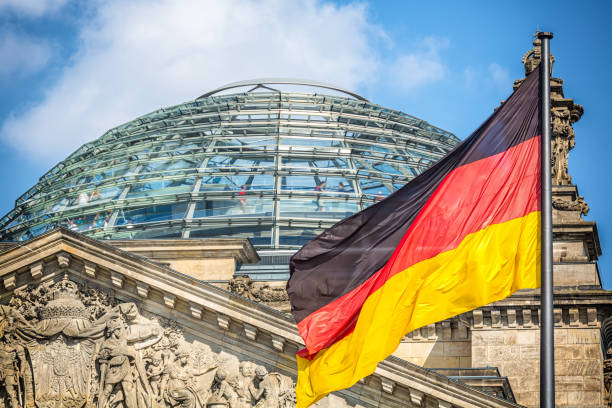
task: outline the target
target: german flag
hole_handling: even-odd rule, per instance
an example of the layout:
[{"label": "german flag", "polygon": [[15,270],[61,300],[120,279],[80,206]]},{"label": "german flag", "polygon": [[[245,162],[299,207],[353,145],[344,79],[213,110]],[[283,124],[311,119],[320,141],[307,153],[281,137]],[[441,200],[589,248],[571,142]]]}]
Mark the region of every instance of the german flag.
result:
[{"label": "german flag", "polygon": [[440,161],[384,200],[338,223],[309,242],[292,257],[290,265],[291,277],[287,285],[293,313],[306,348],[298,353],[298,407],[307,407],[331,392],[349,387],[374,371],[378,363],[394,352],[405,334],[420,327],[437,322],[507,297],[519,289],[540,287],[540,134],[539,71],[534,70],[504,104],[474,133]]}]

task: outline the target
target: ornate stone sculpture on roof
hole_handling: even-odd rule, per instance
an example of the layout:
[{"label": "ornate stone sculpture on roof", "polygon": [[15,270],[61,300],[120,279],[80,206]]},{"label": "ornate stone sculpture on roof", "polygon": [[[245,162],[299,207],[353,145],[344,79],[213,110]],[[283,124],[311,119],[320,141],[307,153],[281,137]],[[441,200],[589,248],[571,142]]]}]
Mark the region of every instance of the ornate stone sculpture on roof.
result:
[{"label": "ornate stone sculpture on roof", "polygon": [[[563,80],[559,78],[551,78],[551,99],[552,147],[552,171],[553,185],[572,185],[571,177],[568,172],[568,159],[569,151],[573,149],[575,134],[572,125],[580,119],[583,113],[583,106],[574,103],[573,99],[568,99],[564,97],[563,88]],[[536,38],[533,43],[534,48],[524,54],[522,59],[525,69],[525,76],[533,71],[538,67],[541,60],[541,41]],[[519,80],[515,82],[515,89],[523,80]],[[551,75],[554,58],[551,54]]]}]

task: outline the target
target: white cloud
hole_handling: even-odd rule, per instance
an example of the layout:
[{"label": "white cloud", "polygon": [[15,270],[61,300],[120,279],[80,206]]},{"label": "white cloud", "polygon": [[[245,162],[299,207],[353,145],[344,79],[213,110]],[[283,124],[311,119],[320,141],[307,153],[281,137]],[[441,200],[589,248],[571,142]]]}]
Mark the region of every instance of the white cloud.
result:
[{"label": "white cloud", "polygon": [[32,17],[39,17],[43,15],[56,12],[68,2],[68,0],[0,0],[0,13],[9,10]]},{"label": "white cloud", "polygon": [[102,3],[93,20],[85,22],[80,37],[81,47],[57,82],[48,88],[42,102],[20,114],[10,116],[0,129],[0,138],[35,160],[49,162],[60,160],[83,143],[97,138],[110,128],[160,107],[191,100],[205,92],[227,82],[260,77],[293,77],[310,78],[334,83],[352,89],[369,80],[377,68],[378,58],[371,40],[379,34],[380,29],[368,21],[365,5],[351,4],[341,7],[316,1],[288,2],[279,0],[204,2],[196,0],[147,1]]},{"label": "white cloud", "polygon": [[52,56],[52,48],[49,43],[26,35],[19,35],[10,31],[0,32],[0,63],[0,81],[10,77],[23,77],[37,72],[46,66]]},{"label": "white cloud", "polygon": [[500,87],[507,88],[509,83],[511,83],[509,74],[508,70],[496,63],[491,63],[488,67],[488,72],[490,77],[495,85]]},{"label": "white cloud", "polygon": [[390,81],[395,83],[400,86],[403,90],[411,90],[429,83],[443,79],[447,73],[447,69],[440,56],[440,51],[448,46],[448,41],[435,37],[426,37],[415,51],[401,56],[389,67]]}]

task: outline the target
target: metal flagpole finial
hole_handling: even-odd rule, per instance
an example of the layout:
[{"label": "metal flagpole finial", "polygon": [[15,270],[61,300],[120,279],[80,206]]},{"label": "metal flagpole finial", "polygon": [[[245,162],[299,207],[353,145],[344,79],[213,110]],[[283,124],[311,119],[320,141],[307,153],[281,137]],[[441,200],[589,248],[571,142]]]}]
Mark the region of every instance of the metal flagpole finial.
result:
[{"label": "metal flagpole finial", "polygon": [[554,36],[549,32],[538,32],[537,36],[541,43],[540,79],[541,127],[541,220],[541,301],[540,344],[540,408],[554,408],[555,404],[554,348],[553,289],[553,276],[552,253],[553,249],[552,204],[551,146],[551,122],[550,117],[551,113],[550,90],[550,39]]}]

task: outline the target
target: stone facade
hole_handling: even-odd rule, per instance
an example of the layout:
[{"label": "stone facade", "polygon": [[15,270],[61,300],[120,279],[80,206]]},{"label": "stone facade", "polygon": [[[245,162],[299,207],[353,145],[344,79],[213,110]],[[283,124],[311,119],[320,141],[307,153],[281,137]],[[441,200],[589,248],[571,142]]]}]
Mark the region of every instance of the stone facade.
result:
[{"label": "stone facade", "polygon": [[[296,351],[303,346],[291,316],[172,269],[162,264],[67,230],[57,229],[29,241],[27,245],[7,245],[0,256],[0,406],[14,408],[38,407],[163,408],[178,407],[201,408],[282,408],[295,406]],[[445,376],[391,356],[379,365],[376,372],[349,389],[338,392],[319,402],[318,407],[447,407],[514,407],[514,403],[456,382]],[[241,259],[248,259],[254,249],[246,239],[236,246],[236,239],[225,242],[217,241],[209,249],[224,257],[228,250]],[[250,285],[260,300],[279,302],[278,291],[268,286]],[[213,252],[206,252],[206,256],[214,261]]]}]

